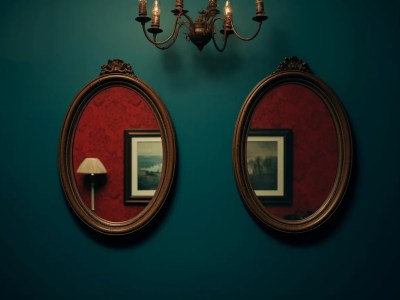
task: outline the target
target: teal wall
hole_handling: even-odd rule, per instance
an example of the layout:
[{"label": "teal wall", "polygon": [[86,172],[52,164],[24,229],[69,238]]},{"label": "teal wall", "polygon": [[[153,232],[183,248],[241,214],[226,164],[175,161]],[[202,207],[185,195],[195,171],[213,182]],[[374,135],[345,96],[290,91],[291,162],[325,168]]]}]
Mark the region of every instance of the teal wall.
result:
[{"label": "teal wall", "polygon": [[[1,146],[0,217],[0,298],[5,299],[227,299],[338,299],[345,296],[356,299],[398,299],[400,258],[399,221],[400,214],[399,137],[399,48],[400,26],[398,1],[373,1],[267,0],[265,5],[270,17],[258,38],[249,44],[232,40],[226,52],[219,54],[210,45],[200,52],[181,37],[173,49],[162,52],[147,43],[135,19],[137,1],[86,0],[52,1],[1,0],[0,7],[1,106],[0,111]],[[343,209],[331,226],[312,239],[280,237],[262,229],[245,210],[235,184],[231,159],[231,144],[236,117],[246,96],[256,83],[273,71],[283,57],[296,55],[308,62],[315,73],[335,90],[344,104],[352,124],[355,147],[355,166],[350,189]],[[68,108],[79,89],[98,75],[100,68],[109,58],[120,58],[132,64],[135,73],[154,88],[165,102],[174,123],[179,151],[179,168],[172,200],[161,222],[144,238],[134,241],[115,242],[94,234],[77,220],[65,200],[58,178],[57,155],[61,126]],[[253,15],[253,1],[233,1],[238,29],[249,35],[255,25],[248,20]],[[206,6],[206,1],[186,0],[186,6],[193,14]],[[172,21],[167,15],[172,1],[161,1],[164,25]]]}]

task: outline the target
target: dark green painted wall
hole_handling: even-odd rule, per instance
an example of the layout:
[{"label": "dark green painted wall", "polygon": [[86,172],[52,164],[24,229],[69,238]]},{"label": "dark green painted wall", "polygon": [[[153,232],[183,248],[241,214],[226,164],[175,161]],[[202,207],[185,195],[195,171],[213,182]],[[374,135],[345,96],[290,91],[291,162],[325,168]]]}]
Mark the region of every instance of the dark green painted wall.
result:
[{"label": "dark green painted wall", "polygon": [[[398,17],[399,1],[321,1],[272,0],[264,2],[270,18],[255,41],[247,43],[232,40],[225,54],[216,53],[210,45],[201,53],[181,37],[175,47],[165,52],[156,50],[147,43],[134,19],[137,9],[136,1],[77,0],[63,1],[20,1],[2,0],[0,4],[0,79],[1,89],[0,128],[1,132],[0,231],[0,297],[4,299],[227,299],[339,299],[346,296],[356,299],[396,299],[398,294],[400,197],[399,154],[399,50],[400,22]],[[331,229],[322,232],[320,237],[308,242],[277,237],[259,227],[245,210],[236,188],[231,164],[231,141],[237,114],[246,96],[256,83],[271,72],[284,57],[297,55],[309,63],[316,75],[324,80],[337,92],[349,114],[353,129],[355,148],[355,170],[345,208]],[[57,158],[59,135],[65,114],[76,93],[90,80],[98,76],[99,68],[110,58],[120,58],[132,64],[136,74],[152,86],[163,99],[174,122],[179,150],[179,167],[173,199],[160,223],[147,238],[134,243],[127,241],[123,244],[102,239],[83,227],[71,212],[63,196],[58,177]],[[238,28],[245,34],[251,32],[254,25],[247,20],[253,15],[253,1],[233,1]],[[186,5],[192,14],[205,6],[207,1],[187,1]],[[163,24],[171,23],[167,13],[174,1],[162,1]]]}]

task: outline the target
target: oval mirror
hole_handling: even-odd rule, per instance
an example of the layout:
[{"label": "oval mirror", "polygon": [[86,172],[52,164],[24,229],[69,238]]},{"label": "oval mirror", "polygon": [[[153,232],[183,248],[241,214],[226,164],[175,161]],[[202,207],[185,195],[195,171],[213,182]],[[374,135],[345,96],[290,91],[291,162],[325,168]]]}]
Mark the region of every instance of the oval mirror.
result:
[{"label": "oval mirror", "polygon": [[235,178],[245,206],[261,223],[279,231],[292,233],[309,231],[316,228],[329,218],[338,206],[345,192],[350,176],[352,157],[352,145],[349,123],[344,109],[339,99],[328,85],[312,74],[307,64],[296,57],[285,58],[273,74],[260,81],[246,99],[239,114],[235,128],[233,146],[233,158]]},{"label": "oval mirror", "polygon": [[120,60],[111,60],[102,66],[100,76],[89,83],[77,94],[68,111],[63,125],[59,148],[59,167],[61,182],[67,199],[74,212],[85,223],[97,231],[108,234],[125,234],[139,230],[148,224],[160,210],[165,202],[173,182],[176,162],[176,145],[172,122],[166,109],[160,98],[149,86],[134,75],[130,65]]}]

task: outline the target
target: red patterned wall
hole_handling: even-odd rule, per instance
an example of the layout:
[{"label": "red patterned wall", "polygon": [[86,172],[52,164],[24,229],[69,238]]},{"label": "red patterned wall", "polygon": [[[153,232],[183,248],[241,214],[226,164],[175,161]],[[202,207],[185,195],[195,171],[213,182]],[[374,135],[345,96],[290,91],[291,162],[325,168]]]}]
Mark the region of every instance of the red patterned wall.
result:
[{"label": "red patterned wall", "polygon": [[282,218],[286,216],[295,214],[299,211],[314,211],[319,208],[330,192],[336,175],[338,162],[338,145],[336,132],[333,121],[326,106],[314,92],[307,88],[298,84],[286,84],[275,88],[266,94],[257,107],[251,122],[250,128],[291,128],[293,132],[293,206],[270,206],[266,209],[273,214]]},{"label": "red patterned wall", "polygon": [[[128,206],[124,205],[123,197],[124,175],[124,129],[160,129],[154,114],[149,106],[140,95],[125,87],[111,87],[102,91],[93,98],[85,109],[79,121],[74,139],[73,154],[73,163],[76,170],[85,157],[97,157],[102,161],[107,170],[106,183],[95,189],[96,215],[110,221],[122,221],[129,220],[143,210],[143,205]],[[90,208],[90,187],[84,184],[84,175],[74,172],[80,194],[86,205]]]}]

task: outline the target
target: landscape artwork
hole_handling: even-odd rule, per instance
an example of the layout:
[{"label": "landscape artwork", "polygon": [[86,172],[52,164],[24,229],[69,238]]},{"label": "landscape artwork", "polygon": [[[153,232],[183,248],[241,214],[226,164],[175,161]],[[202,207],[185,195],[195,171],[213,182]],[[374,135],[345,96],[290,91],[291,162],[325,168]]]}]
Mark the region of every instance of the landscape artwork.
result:
[{"label": "landscape artwork", "polygon": [[250,130],[247,142],[247,169],[249,176],[250,182],[257,197],[265,204],[286,204],[291,203],[291,178],[292,174],[291,155],[292,151],[291,146],[292,131],[287,129],[259,129],[257,130]]},{"label": "landscape artwork", "polygon": [[143,191],[156,190],[160,179],[162,167],[162,147],[161,142],[153,141],[155,142],[140,141],[137,145],[137,183],[139,191]]},{"label": "landscape artwork", "polygon": [[278,178],[278,166],[277,141],[249,141],[247,145],[247,154],[248,152],[247,161],[248,169],[250,180],[252,185],[255,190],[277,190]]},{"label": "landscape artwork", "polygon": [[159,131],[153,130],[127,130],[125,133],[125,165],[124,192],[125,204],[137,204],[149,202],[156,192],[161,177],[163,164],[163,153],[162,140]]}]

